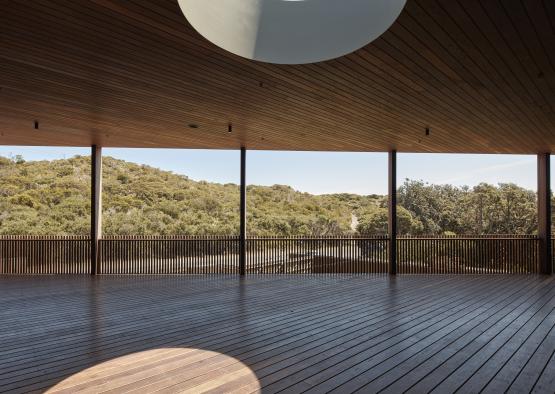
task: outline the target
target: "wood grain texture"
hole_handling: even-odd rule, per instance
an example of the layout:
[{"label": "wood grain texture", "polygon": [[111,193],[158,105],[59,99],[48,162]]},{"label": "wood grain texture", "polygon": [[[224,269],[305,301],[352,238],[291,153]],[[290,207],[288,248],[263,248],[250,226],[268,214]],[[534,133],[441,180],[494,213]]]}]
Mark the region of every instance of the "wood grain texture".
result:
[{"label": "wood grain texture", "polygon": [[399,276],[290,276],[206,277],[105,276],[89,277],[0,277],[0,344],[0,392],[110,392],[114,393],[183,392],[289,392],[416,392],[492,392],[525,392],[552,393],[555,364],[555,278],[547,276]]},{"label": "wood grain texture", "polygon": [[[144,0],[2,0],[0,4],[0,145],[58,145],[122,147],[153,147],[297,150],[434,152],[517,153],[549,152],[555,150],[555,2],[547,1],[409,0],[403,13],[389,31],[368,46],[339,59],[310,65],[290,66],[266,64],[243,59],[215,47],[196,33],[183,17],[175,0],[148,1]],[[228,133],[228,123],[233,123],[233,133]],[[192,123],[201,126],[195,129],[187,127]],[[38,119],[39,129],[32,127]]]}]

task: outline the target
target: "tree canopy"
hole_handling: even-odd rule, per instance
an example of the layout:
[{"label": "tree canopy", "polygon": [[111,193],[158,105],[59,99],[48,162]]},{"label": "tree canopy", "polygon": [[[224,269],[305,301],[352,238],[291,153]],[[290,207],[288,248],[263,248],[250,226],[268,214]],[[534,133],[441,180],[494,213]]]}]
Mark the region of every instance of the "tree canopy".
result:
[{"label": "tree canopy", "polygon": [[[185,176],[105,156],[103,178],[103,232],[107,235],[236,235],[239,227],[239,190],[236,184],[221,184],[192,180]],[[68,159],[49,161],[25,161],[20,155],[12,159],[0,157],[0,234],[65,235],[88,234],[90,223],[90,157],[78,156]],[[406,179],[398,191],[398,227],[401,234],[415,235],[460,234],[533,234],[536,230],[536,194],[514,184],[481,184],[472,188],[447,185],[433,185]],[[303,236],[316,236],[362,234],[378,235],[387,233],[387,197],[375,195],[365,196],[350,194],[313,195],[297,191],[286,185],[262,186],[251,185],[247,189],[248,231],[250,235]]]}]

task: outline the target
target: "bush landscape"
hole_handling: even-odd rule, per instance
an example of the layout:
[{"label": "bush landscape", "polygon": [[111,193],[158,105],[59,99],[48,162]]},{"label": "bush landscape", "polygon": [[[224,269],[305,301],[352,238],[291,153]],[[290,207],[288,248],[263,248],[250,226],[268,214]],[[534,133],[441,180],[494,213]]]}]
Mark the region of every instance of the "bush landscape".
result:
[{"label": "bush landscape", "polygon": [[[221,184],[192,180],[182,175],[105,156],[103,176],[103,232],[107,235],[236,235],[239,227],[239,190],[236,184]],[[85,235],[89,233],[90,219],[90,157],[83,156],[51,161],[25,161],[22,156],[12,158],[0,157],[0,235]],[[398,220],[399,232],[406,235],[493,234],[533,234],[536,230],[536,196],[534,192],[509,183],[494,185],[483,183],[471,188],[448,185],[434,185],[407,178],[398,189]],[[387,196],[344,194],[314,195],[297,191],[286,185],[262,186],[249,185],[247,191],[248,235],[289,236],[329,236],[363,234],[379,235],[387,232]]]}]

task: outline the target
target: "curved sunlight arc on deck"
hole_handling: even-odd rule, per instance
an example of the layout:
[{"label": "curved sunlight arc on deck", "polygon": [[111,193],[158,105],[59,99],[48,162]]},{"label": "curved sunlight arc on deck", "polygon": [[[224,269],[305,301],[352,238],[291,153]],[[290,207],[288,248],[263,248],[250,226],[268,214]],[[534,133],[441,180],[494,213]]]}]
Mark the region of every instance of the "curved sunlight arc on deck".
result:
[{"label": "curved sunlight arc on deck", "polygon": [[232,392],[237,391],[246,392],[260,392],[260,384],[256,375],[248,366],[233,357],[213,351],[194,348],[158,348],[129,354],[100,363],[70,376],[49,389],[45,393],[95,393],[107,391],[141,392],[146,393],[157,391],[176,393]]}]

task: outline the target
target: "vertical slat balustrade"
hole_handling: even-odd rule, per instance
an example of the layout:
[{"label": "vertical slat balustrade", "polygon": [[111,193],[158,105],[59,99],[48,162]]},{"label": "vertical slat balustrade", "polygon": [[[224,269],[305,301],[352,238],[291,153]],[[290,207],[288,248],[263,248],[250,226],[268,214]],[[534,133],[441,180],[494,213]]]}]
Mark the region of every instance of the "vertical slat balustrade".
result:
[{"label": "vertical slat balustrade", "polygon": [[[398,273],[403,274],[535,274],[539,272],[538,257],[538,240],[535,236],[519,235],[498,235],[468,236],[397,237]],[[101,274],[238,274],[239,243],[238,236],[114,236],[101,239],[99,245]],[[247,274],[309,274],[386,273],[388,258],[388,238],[383,236],[348,236],[344,237],[247,237]],[[0,236],[0,274],[85,274],[89,272],[88,261],[90,254],[89,237],[58,236],[54,237],[20,236]]]},{"label": "vertical slat balustrade", "polygon": [[552,255],[551,253],[552,261],[553,272],[555,272],[555,248],[554,250],[555,244],[555,238],[552,238],[551,241]]},{"label": "vertical slat balustrade", "polygon": [[387,238],[383,236],[369,237],[251,237],[247,238],[247,273],[252,274],[332,274],[355,273],[387,273]]},{"label": "vertical slat balustrade", "polygon": [[228,236],[113,236],[100,239],[100,265],[102,273],[123,275],[140,274],[160,275],[165,274],[177,275],[182,274],[236,274],[238,269],[238,237]]},{"label": "vertical slat balustrade", "polygon": [[45,274],[85,274],[89,272],[90,250],[90,238],[86,236],[30,236],[18,235],[16,236],[0,236],[0,274],[10,275]]},{"label": "vertical slat balustrade", "polygon": [[535,236],[521,235],[489,235],[485,236],[440,236],[426,237],[404,236],[398,237],[399,273],[412,274],[422,273],[429,274],[534,274],[539,273],[538,258],[538,240]]}]

